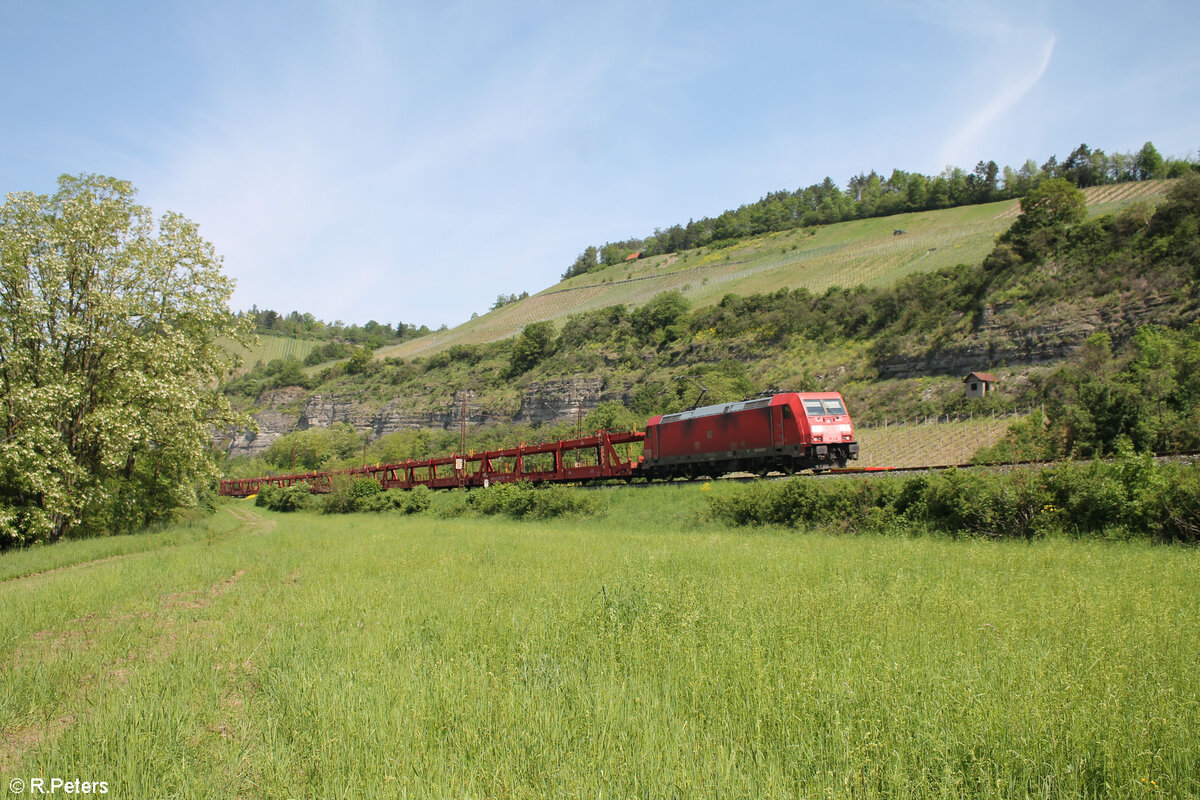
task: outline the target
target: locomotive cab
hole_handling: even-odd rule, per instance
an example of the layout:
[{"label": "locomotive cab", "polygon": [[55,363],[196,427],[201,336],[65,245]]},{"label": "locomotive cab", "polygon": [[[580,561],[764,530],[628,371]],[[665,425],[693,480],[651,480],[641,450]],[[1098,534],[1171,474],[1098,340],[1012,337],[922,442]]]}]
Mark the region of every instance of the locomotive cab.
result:
[{"label": "locomotive cab", "polygon": [[821,470],[844,465],[859,454],[852,423],[840,394],[787,392],[653,417],[647,421],[641,473],[651,478],[694,477],[701,475],[717,476],[729,472],[743,471],[764,474],[771,471],[792,472],[807,469]]},{"label": "locomotive cab", "polygon": [[850,416],[839,393],[806,393],[798,395],[803,413],[804,424],[812,458],[820,465],[832,464],[841,467],[849,460],[857,459],[859,450]]}]

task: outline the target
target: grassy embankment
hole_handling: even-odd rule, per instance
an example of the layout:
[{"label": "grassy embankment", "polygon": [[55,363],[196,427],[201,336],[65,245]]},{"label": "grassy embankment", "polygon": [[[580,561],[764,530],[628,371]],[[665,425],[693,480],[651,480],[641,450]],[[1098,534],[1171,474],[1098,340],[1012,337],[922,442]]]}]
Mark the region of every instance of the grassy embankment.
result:
[{"label": "grassy embankment", "polygon": [[38,575],[10,576],[124,552],[118,538],[0,556],[0,656],[8,666],[0,674],[0,776],[59,776],[110,781],[111,796],[724,797],[966,797],[1193,796],[1200,791],[1200,593],[1195,549],[1059,540],[1027,544],[728,530],[705,520],[699,486],[606,492],[607,517],[542,523],[428,517],[272,515],[239,501],[205,523],[155,540],[160,548]]}]

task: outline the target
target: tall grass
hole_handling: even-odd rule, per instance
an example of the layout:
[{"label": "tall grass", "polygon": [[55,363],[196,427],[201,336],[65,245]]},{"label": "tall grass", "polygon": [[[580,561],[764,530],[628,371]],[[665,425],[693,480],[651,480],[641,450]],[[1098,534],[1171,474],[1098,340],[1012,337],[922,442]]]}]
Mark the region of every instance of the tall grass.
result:
[{"label": "tall grass", "polygon": [[1200,792],[1200,675],[1200,598],[1194,549],[1060,541],[1026,544],[727,530],[703,519],[704,495],[727,487],[665,487],[613,492],[608,517],[563,523],[368,515],[270,515],[241,502],[228,508],[257,522],[240,533],[0,585],[0,716],[2,777],[60,776],[109,781],[115,797],[974,797],[1187,796]]}]

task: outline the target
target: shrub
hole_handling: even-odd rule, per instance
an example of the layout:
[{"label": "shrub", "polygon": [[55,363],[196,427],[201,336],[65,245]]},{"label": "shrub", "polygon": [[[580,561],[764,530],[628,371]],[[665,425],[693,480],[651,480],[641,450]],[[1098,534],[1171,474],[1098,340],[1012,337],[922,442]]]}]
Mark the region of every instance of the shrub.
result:
[{"label": "shrub", "polygon": [[528,371],[554,353],[555,347],[555,333],[553,324],[549,322],[536,322],[526,326],[513,342],[510,354],[509,373],[510,377],[516,377]]},{"label": "shrub", "polygon": [[470,492],[466,501],[467,506],[478,513],[486,515],[503,514],[515,519],[545,519],[596,514],[602,509],[598,496],[568,487],[553,485],[536,487],[527,482],[501,484]]},{"label": "shrub", "polygon": [[1012,423],[1002,440],[991,446],[981,448],[972,456],[972,462],[978,464],[992,464],[1039,460],[1049,456],[1052,441],[1047,431],[1046,420],[1040,414]]},{"label": "shrub", "polygon": [[1036,538],[1052,533],[1111,538],[1139,536],[1165,542],[1200,542],[1200,465],[1158,464],[1151,456],[1126,451],[1113,462],[1069,463],[1041,470],[1019,469],[1004,473],[956,470],[910,477],[831,481],[800,478],[778,483],[756,483],[724,496],[709,497],[710,515],[731,525],[834,526],[846,530],[890,532],[906,528],[927,528],[956,536],[961,534],[994,538]]},{"label": "shrub", "polygon": [[679,291],[670,291],[658,294],[645,304],[631,313],[630,318],[634,331],[642,342],[655,343],[656,339],[663,338],[667,341],[673,341],[686,334],[685,321],[691,304]]},{"label": "shrub", "polygon": [[265,485],[260,486],[255,497],[255,505],[258,507],[269,507],[272,493],[276,490],[276,487]]},{"label": "shrub", "polygon": [[952,469],[925,481],[921,520],[954,536],[960,533],[997,538],[1008,537],[1030,538],[1039,531],[1034,522],[1040,509],[1051,508],[1050,497],[1037,473],[1022,471],[1002,474],[981,472],[969,472]]},{"label": "shrub", "polygon": [[424,486],[417,486],[411,490],[393,489],[384,491],[357,499],[355,511],[382,512],[393,511],[406,514],[422,513],[430,507],[433,491]]},{"label": "shrub", "polygon": [[359,511],[378,510],[371,507],[375,498],[382,490],[381,484],[376,479],[366,476],[354,478],[343,475],[335,476],[332,482],[332,490],[325,498],[322,509],[326,513],[349,513]]},{"label": "shrub", "polygon": [[366,374],[375,372],[382,366],[374,360],[374,355],[371,349],[367,347],[363,347],[354,351],[345,365],[346,374],[353,375]]},{"label": "shrub", "polygon": [[307,483],[296,483],[286,487],[281,487],[270,485],[264,485],[260,487],[256,500],[256,506],[267,508],[274,511],[291,512],[309,508],[314,505],[314,498]]}]

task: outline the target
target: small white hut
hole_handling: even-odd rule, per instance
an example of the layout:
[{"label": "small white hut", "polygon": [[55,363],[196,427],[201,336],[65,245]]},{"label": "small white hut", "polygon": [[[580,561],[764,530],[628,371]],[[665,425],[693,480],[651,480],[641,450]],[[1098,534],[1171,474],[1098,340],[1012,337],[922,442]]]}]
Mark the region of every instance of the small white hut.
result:
[{"label": "small white hut", "polygon": [[965,387],[965,393],[968,398],[982,398],[989,392],[994,391],[994,386],[997,380],[995,375],[991,373],[981,372],[970,372],[963,380]]}]

